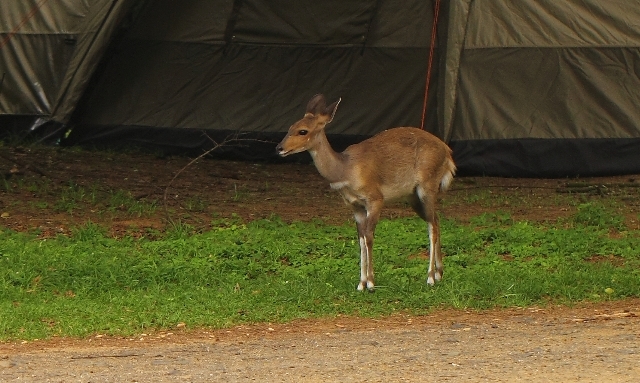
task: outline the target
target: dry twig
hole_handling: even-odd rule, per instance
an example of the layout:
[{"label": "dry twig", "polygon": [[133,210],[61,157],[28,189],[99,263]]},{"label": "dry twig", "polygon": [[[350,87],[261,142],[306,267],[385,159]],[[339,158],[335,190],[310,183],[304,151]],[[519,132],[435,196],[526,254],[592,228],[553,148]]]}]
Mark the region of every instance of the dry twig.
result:
[{"label": "dry twig", "polygon": [[171,219],[168,209],[167,200],[168,192],[173,182],[177,179],[179,175],[196,162],[206,156],[218,149],[222,147],[230,145],[232,143],[238,143],[250,141],[255,142],[271,143],[273,142],[254,139],[245,139],[239,138],[240,133],[237,132],[228,136],[222,141],[218,142],[205,133],[202,133],[213,143],[213,147],[209,149],[192,160],[186,165],[177,172],[169,182],[165,188],[163,196],[163,204],[166,217],[169,222]]}]

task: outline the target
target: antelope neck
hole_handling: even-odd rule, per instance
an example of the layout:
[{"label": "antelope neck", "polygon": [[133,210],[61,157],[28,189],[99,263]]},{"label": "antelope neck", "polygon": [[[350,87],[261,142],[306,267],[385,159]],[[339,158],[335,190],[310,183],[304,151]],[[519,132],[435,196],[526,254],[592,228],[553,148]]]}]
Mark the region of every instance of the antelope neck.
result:
[{"label": "antelope neck", "polygon": [[321,132],[316,139],[316,143],[308,150],[312,158],[317,169],[321,175],[331,183],[336,182],[343,181],[343,176],[345,164],[345,159],[343,154],[334,151],[328,141],[324,132]]}]

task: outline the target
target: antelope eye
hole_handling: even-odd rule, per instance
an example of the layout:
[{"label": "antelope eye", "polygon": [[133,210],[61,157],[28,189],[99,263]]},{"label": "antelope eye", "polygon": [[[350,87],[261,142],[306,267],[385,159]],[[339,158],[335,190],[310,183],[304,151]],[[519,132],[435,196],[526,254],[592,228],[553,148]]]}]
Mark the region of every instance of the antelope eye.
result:
[{"label": "antelope eye", "polygon": [[303,130],[305,129],[298,131],[298,134],[302,136],[306,135],[308,134],[308,130]]}]

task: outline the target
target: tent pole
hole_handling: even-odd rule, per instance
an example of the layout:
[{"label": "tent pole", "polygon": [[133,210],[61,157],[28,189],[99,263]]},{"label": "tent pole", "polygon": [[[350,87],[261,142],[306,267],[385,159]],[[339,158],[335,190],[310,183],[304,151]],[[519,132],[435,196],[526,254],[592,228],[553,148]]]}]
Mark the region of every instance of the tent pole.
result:
[{"label": "tent pole", "polygon": [[430,46],[427,69],[425,90],[424,97],[422,113],[421,124],[421,129],[424,130],[425,128],[425,122],[427,103],[430,81],[432,65],[436,37],[437,31],[437,25],[439,13],[440,5],[440,0],[435,0],[434,13],[434,17],[432,25],[431,39]]}]

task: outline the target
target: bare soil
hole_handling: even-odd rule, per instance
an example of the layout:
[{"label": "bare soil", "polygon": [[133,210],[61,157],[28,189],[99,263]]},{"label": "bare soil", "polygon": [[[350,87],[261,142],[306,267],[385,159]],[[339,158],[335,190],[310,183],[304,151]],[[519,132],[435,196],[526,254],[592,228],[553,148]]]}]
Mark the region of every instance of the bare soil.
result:
[{"label": "bare soil", "polygon": [[[309,382],[483,381],[634,382],[640,380],[640,299],[565,307],[521,308],[475,312],[444,310],[422,317],[398,315],[376,320],[350,317],[294,322],[282,325],[259,324],[214,331],[182,328],[128,338],[110,338],[97,335],[84,339],[53,339],[42,341],[0,343],[0,382],[157,382],[264,381]],[[103,226],[112,236],[153,235],[178,221],[192,226],[196,230],[206,230],[215,219],[238,217],[246,221],[277,216],[286,221],[320,219],[334,224],[351,221],[350,212],[310,164],[236,162],[206,159],[187,168],[171,183],[173,176],[190,162],[189,158],[43,148],[0,148],[0,225],[14,230],[32,232],[44,237],[69,233],[90,221]],[[458,177],[441,203],[440,215],[464,221],[483,213],[508,212],[512,218],[542,222],[570,216],[579,204],[594,201],[612,207],[625,217],[628,228],[640,229],[640,175],[601,178],[559,179],[510,179],[483,177]],[[119,191],[131,196],[131,200],[157,208],[139,213],[126,203],[116,206],[109,202],[111,196]],[[400,202],[385,209],[384,217],[391,218],[413,214]]]},{"label": "bare soil", "polygon": [[559,307],[495,310],[475,312],[445,310],[421,317],[398,315],[377,320],[347,317],[323,320],[299,321],[282,325],[263,324],[211,331],[197,330],[142,334],[134,338],[109,338],[98,336],[86,339],[58,339],[25,343],[0,344],[0,382],[218,382],[420,382],[424,381],[475,382],[637,382],[640,375],[640,299],[594,305],[590,304],[572,308]]}]

